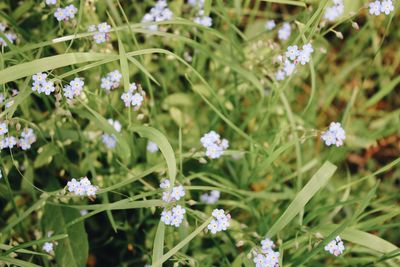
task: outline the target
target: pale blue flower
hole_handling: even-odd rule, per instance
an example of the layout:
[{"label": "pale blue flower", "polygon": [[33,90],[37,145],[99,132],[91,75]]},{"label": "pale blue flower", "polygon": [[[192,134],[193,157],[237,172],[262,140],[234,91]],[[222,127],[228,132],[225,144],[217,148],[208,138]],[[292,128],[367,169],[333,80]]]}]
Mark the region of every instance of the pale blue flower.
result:
[{"label": "pale blue flower", "polygon": [[267,30],[271,30],[275,28],[276,26],[275,21],[273,20],[268,20],[265,25],[265,27]]},{"label": "pale blue flower", "polygon": [[111,135],[107,134],[103,134],[102,136],[102,140],[106,147],[110,149],[114,149],[116,145],[117,141],[117,139],[115,135],[113,134]]},{"label": "pale blue flower", "polygon": [[4,134],[8,133],[8,127],[6,122],[1,122],[0,125],[0,135],[4,135]]},{"label": "pale blue flower", "polygon": [[151,153],[153,153],[157,152],[159,148],[158,149],[158,145],[154,142],[150,141],[148,141],[146,148],[147,151]]},{"label": "pale blue flower", "polygon": [[393,3],[391,0],[384,0],[383,2],[382,0],[381,7],[381,12],[387,14],[385,15],[389,15],[393,10],[394,12],[394,8]]},{"label": "pale blue flower", "polygon": [[377,16],[381,14],[381,7],[382,9],[381,2],[379,1],[374,1],[376,2],[371,2],[369,5],[369,12],[372,16],[373,15]]},{"label": "pale blue flower", "polygon": [[47,242],[45,242],[42,248],[45,252],[49,253],[53,252],[53,245],[54,247],[53,243]]}]

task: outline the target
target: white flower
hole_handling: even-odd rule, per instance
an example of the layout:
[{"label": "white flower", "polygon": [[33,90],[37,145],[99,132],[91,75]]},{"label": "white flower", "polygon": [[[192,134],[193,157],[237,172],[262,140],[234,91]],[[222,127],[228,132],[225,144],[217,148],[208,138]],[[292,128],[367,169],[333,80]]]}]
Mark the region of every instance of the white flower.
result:
[{"label": "white flower", "polygon": [[379,1],[374,1],[376,2],[371,2],[369,5],[369,12],[371,15],[375,15],[376,16],[380,15],[381,11],[381,2]]},{"label": "white flower", "polygon": [[47,75],[48,74],[42,73],[38,73],[32,76],[33,81],[40,83],[42,83],[46,81]]},{"label": "white flower", "polygon": [[394,9],[394,8],[393,4],[391,0],[384,0],[383,2],[382,0],[381,7],[381,12],[387,14],[385,15],[389,15]]},{"label": "white flower", "polygon": [[208,16],[197,16],[199,17],[195,17],[193,21],[196,23],[206,27],[211,27],[212,25],[212,18]]},{"label": "white flower", "polygon": [[290,60],[285,60],[284,67],[284,71],[287,77],[288,76],[289,76],[295,71],[296,65],[289,61]]},{"label": "white flower", "polygon": [[175,199],[177,201],[181,199],[181,198],[185,196],[185,192],[183,187],[184,186],[180,185],[172,188],[171,197]]},{"label": "white flower", "polygon": [[153,153],[157,152],[158,151],[158,147],[157,144],[151,141],[148,141],[146,148],[148,152]]},{"label": "white flower", "polygon": [[102,136],[102,140],[104,144],[105,144],[107,148],[111,149],[115,148],[117,140],[115,135],[103,134]]},{"label": "white flower", "polygon": [[138,93],[135,93],[131,98],[131,102],[132,106],[139,107],[140,107],[144,99],[142,95]]},{"label": "white flower", "polygon": [[170,180],[166,179],[164,180],[160,183],[160,188],[165,189],[169,188],[170,186]]},{"label": "white flower", "polygon": [[214,159],[219,158],[229,146],[229,144],[228,140],[224,139],[221,140],[219,134],[213,131],[209,131],[211,132],[205,134],[200,140],[200,141],[205,149],[206,147],[206,153],[205,153],[209,158]]},{"label": "white flower", "polygon": [[107,120],[109,124],[111,124],[113,127],[117,132],[121,132],[122,126],[118,120],[114,120],[110,118],[110,119]]},{"label": "white flower", "polygon": [[173,215],[172,217],[172,212],[170,211],[168,211],[164,209],[164,210],[161,214],[161,221],[165,223],[163,224],[170,225],[172,223]]},{"label": "white flower", "polygon": [[286,54],[286,57],[290,59],[291,60],[295,60],[297,56],[298,56],[300,52],[299,53],[298,46],[296,45],[292,45],[294,46],[288,46]]},{"label": "white flower", "polygon": [[53,243],[47,242],[45,243],[44,244],[42,248],[45,252],[50,253],[53,251]]},{"label": "white flower", "polygon": [[71,4],[72,5],[67,5],[69,6],[65,7],[65,11],[67,16],[72,19],[73,17],[74,19],[75,15],[78,11],[78,10],[75,6]]},{"label": "white flower", "polygon": [[217,221],[213,219],[208,225],[207,227],[210,231],[212,234],[216,234],[218,231],[218,223]]},{"label": "white flower", "polygon": [[282,26],[278,31],[278,38],[281,40],[286,40],[290,37],[291,33],[291,27],[289,23],[285,22],[285,24],[284,22]]},{"label": "white flower", "polygon": [[276,80],[280,81],[285,79],[285,72],[282,70],[278,70],[275,75]]},{"label": "white flower", "polygon": [[82,216],[87,215],[88,214],[88,210],[80,210],[81,217]]},{"label": "white flower", "polygon": [[334,0],[334,5],[326,8],[325,11],[324,18],[329,21],[333,21],[335,20],[343,14],[344,10],[344,5],[343,0]]},{"label": "white flower", "polygon": [[274,245],[274,243],[271,239],[267,238],[265,238],[265,239],[261,241],[262,249],[266,251],[273,249]]},{"label": "white flower", "polygon": [[61,8],[57,8],[54,14],[55,18],[59,21],[65,20],[67,17],[65,10]]},{"label": "white flower", "polygon": [[86,188],[86,192],[87,196],[95,196],[97,191],[97,187],[92,185],[88,185]]},{"label": "white flower", "polygon": [[3,123],[0,123],[0,135],[4,135],[4,134],[8,133],[8,127],[6,123],[5,122],[1,122]]},{"label": "white flower", "polygon": [[214,204],[219,200],[220,196],[220,191],[216,190],[212,190],[210,193],[210,194],[205,193],[200,196],[200,200],[204,203],[210,204]]},{"label": "white flower", "polygon": [[311,44],[312,43],[308,43],[302,46],[303,51],[310,54],[314,52],[314,50]]},{"label": "white flower", "polygon": [[344,252],[345,248],[343,243],[340,237],[338,235],[334,240],[330,241],[324,248],[326,252],[327,251],[331,254],[335,256],[339,256],[340,255]]},{"label": "white flower", "polygon": [[271,30],[275,28],[276,26],[275,21],[273,20],[268,20],[265,25],[265,27],[267,30]]},{"label": "white flower", "polygon": [[[167,4],[165,0],[159,0],[156,4],[150,11],[149,13],[145,14],[141,21],[142,23],[155,22],[170,20],[172,19],[173,15],[172,11],[167,7]],[[145,28],[151,31],[155,31],[158,30],[158,25],[149,25],[145,27]]]},{"label": "white flower", "polygon": [[328,130],[321,135],[322,140],[324,141],[327,146],[330,146],[334,144],[338,147],[343,145],[343,143],[346,138],[345,130],[342,128],[340,123],[336,122],[332,122],[330,125]]},{"label": "white flower", "polygon": [[188,4],[192,6],[197,7],[202,9],[204,5],[204,0],[188,0]]},{"label": "white flower", "polygon": [[310,53],[309,53],[306,51],[300,51],[298,58],[299,61],[301,65],[304,65],[310,61]]},{"label": "white flower", "polygon": [[111,26],[105,22],[98,24],[97,28],[99,32],[106,33],[107,33],[111,30]]},{"label": "white flower", "polygon": [[55,91],[55,87],[53,82],[49,81],[42,83],[42,87],[40,92],[39,90],[40,93],[43,92],[47,95],[49,95],[53,92]]}]

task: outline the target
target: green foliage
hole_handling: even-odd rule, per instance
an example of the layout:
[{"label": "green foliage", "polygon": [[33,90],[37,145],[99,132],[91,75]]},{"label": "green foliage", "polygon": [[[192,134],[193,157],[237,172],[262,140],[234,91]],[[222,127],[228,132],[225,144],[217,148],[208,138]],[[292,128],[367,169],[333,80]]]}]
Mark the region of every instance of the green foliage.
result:
[{"label": "green foliage", "polygon": [[[204,14],[213,17],[213,27],[204,27],[192,21],[199,11],[182,0],[172,0],[167,2],[174,15],[172,20],[155,22],[159,29],[152,31],[140,20],[156,1],[96,1],[58,0],[58,5],[74,4],[79,10],[74,20],[57,22],[54,17],[55,6],[46,6],[42,0],[0,1],[0,19],[17,35],[17,41],[0,48],[0,91],[7,99],[0,103],[0,122],[7,122],[10,136],[18,136],[24,127],[31,127],[38,138],[30,150],[24,151],[17,147],[0,150],[0,266],[145,266],[253,266],[252,251],[266,235],[273,239],[280,254],[280,266],[400,266],[400,211],[399,207],[400,143],[399,52],[400,29],[398,25],[400,1],[395,1],[395,11],[389,15],[370,16],[365,1],[345,0],[345,13],[333,23],[324,22],[323,14],[333,1],[262,0],[204,1]],[[186,196],[178,203],[186,208],[185,220],[179,228],[166,225],[159,220],[163,208],[172,206],[162,201],[159,183],[166,178],[185,187]],[[312,42],[314,52],[308,65],[296,67],[296,73],[282,81],[277,81],[275,74],[281,65],[276,57],[284,54],[288,45],[300,46]],[[229,148],[220,159],[208,159],[199,141],[202,135],[212,130],[229,140]],[[319,136],[333,120],[341,123],[346,132],[346,141],[343,147],[326,147]],[[67,192],[67,182],[85,175],[99,188],[95,197],[78,197]],[[207,229],[214,208],[222,208],[232,216],[230,228],[213,236]],[[126,108],[120,98],[134,81],[146,94],[141,109]],[[56,86],[56,92],[48,96],[31,91],[32,75],[45,71]],[[86,27],[106,21],[113,27],[105,44],[96,45]],[[85,86],[82,95],[68,102],[61,89],[76,77],[84,78]],[[101,78],[116,68],[122,73],[121,85],[108,93],[100,88]],[[343,239],[346,247],[343,255],[334,258],[323,247],[338,235]],[[286,42],[276,38],[277,31],[284,21],[292,24],[292,36]],[[211,190],[221,191],[221,197],[215,205],[202,203],[199,196]],[[102,142],[102,134],[114,135],[117,140],[116,149],[107,149]],[[145,148],[149,141],[155,142],[160,150],[153,154]],[[108,122],[109,117],[119,121],[123,127],[120,133]],[[275,30],[265,30],[265,22],[272,19],[278,24]],[[42,248],[46,242],[54,243],[54,251],[48,254]]]}]

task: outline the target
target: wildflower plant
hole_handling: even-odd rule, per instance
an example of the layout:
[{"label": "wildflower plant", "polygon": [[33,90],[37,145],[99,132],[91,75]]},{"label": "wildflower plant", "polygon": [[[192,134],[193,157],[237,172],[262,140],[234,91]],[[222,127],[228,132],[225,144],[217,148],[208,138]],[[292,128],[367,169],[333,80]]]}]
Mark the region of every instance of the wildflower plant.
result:
[{"label": "wildflower plant", "polygon": [[400,38],[399,15],[400,2],[387,0],[351,1],[347,0],[305,1],[274,0],[262,1],[157,0],[133,1],[24,0],[0,2],[0,266],[41,266],[227,266],[399,266],[399,213],[400,142],[399,55],[397,47]]}]

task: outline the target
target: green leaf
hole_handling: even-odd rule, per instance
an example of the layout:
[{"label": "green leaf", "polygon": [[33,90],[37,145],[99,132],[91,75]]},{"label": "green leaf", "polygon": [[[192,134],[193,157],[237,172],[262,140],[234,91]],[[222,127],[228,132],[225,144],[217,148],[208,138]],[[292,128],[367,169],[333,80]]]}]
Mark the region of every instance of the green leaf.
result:
[{"label": "green leaf", "polygon": [[71,221],[81,216],[78,210],[66,207],[62,207],[51,205],[46,205],[43,218],[44,227],[46,231],[54,231],[54,234],[67,234],[68,238],[60,240],[55,248],[56,261],[58,266],[73,267],[77,267],[86,266],[86,262],[88,257],[88,242],[86,233],[83,222],[77,223],[72,226],[67,228],[66,225]]},{"label": "green leaf", "polygon": [[[158,260],[162,257],[163,253],[164,245],[165,225],[160,219],[160,221],[158,225],[154,241],[153,248],[152,261],[154,262]],[[160,267],[163,265],[161,264],[157,265],[153,265],[153,267]]]},{"label": "green leaf", "polygon": [[278,220],[274,224],[270,229],[266,235],[271,238],[284,228],[285,226],[289,224],[292,219],[300,212],[309,201],[321,188],[325,186],[336,170],[338,168],[327,160],[323,165],[313,176],[297,195],[289,206]]},{"label": "green leaf", "polygon": [[40,266],[29,262],[13,258],[4,256],[0,256],[0,263],[5,263],[12,264],[16,266],[25,267],[40,267]]},{"label": "green leaf", "polygon": [[6,83],[12,81],[28,76],[30,76],[39,72],[51,70],[62,67],[76,64],[96,61],[116,58],[118,60],[118,56],[112,54],[96,53],[69,53],[39,59],[9,67],[1,71],[0,72],[0,84]]},{"label": "green leaf", "polygon": [[202,231],[205,229],[212,219],[212,217],[207,220],[189,235],[170,250],[154,263],[153,264],[152,266],[159,266],[162,264],[172,256],[176,254],[176,253],[193,239]]},{"label": "green leaf", "polygon": [[174,184],[176,178],[177,172],[176,160],[174,152],[168,140],[163,133],[156,129],[151,127],[143,126],[135,126],[128,129],[137,133],[141,136],[149,139],[157,144],[165,159],[167,164],[169,178],[172,185]]}]

